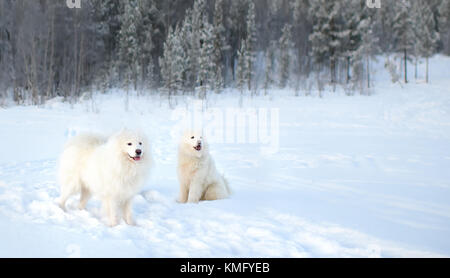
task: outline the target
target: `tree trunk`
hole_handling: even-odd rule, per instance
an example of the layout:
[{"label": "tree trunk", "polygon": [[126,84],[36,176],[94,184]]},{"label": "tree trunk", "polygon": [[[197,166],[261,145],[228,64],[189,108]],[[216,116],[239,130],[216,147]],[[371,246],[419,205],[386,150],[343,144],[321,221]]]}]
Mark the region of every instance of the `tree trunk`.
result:
[{"label": "tree trunk", "polygon": [[74,59],[73,64],[74,70],[72,78],[72,89],[71,96],[72,98],[76,96],[78,91],[77,87],[77,83],[78,77],[77,79],[78,69],[78,37],[79,33],[77,21],[78,21],[78,12],[76,9],[74,16],[74,38],[73,59]]},{"label": "tree trunk", "polygon": [[331,83],[333,86],[333,91],[335,91],[336,75],[336,62],[334,58],[331,58],[330,63],[331,79]]},{"label": "tree trunk", "polygon": [[405,47],[404,52],[404,79],[406,85],[408,83],[407,74],[407,51]]},{"label": "tree trunk", "polygon": [[53,70],[54,62],[54,50],[55,46],[54,37],[55,33],[54,30],[55,12],[55,8],[52,8],[51,25],[50,30],[51,34],[50,39],[50,63],[48,73],[47,95],[48,99],[52,97],[53,97],[53,92],[52,88],[54,87],[54,74]]},{"label": "tree trunk", "polygon": [[415,80],[417,80],[418,74],[418,59],[416,56],[415,61]]},{"label": "tree trunk", "polygon": [[366,60],[367,58],[367,64],[366,62],[367,68],[367,88],[370,88],[370,60],[367,56]]},{"label": "tree trunk", "polygon": [[351,77],[350,76],[350,57],[347,57],[346,74],[347,72],[346,80],[347,85],[349,82]]}]

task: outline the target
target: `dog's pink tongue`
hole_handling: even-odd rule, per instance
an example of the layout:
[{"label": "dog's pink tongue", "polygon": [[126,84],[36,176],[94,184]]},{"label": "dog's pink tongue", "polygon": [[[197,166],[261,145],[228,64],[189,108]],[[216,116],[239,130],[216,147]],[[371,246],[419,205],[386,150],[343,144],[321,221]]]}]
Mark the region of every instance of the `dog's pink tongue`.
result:
[{"label": "dog's pink tongue", "polygon": [[141,158],[139,157],[134,157],[135,162],[136,161],[140,161]]}]

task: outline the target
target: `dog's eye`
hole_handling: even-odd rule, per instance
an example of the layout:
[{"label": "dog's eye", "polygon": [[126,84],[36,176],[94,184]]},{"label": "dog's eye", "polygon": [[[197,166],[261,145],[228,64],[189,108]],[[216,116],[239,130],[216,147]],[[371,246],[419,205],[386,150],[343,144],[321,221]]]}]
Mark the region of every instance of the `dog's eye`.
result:
[{"label": "dog's eye", "polygon": [[132,143],[129,143],[126,145],[131,146],[132,146]]},{"label": "dog's eye", "polygon": [[142,142],[139,142],[139,145],[142,145]]},{"label": "dog's eye", "polygon": [[194,139],[196,137],[192,136],[191,139]]}]

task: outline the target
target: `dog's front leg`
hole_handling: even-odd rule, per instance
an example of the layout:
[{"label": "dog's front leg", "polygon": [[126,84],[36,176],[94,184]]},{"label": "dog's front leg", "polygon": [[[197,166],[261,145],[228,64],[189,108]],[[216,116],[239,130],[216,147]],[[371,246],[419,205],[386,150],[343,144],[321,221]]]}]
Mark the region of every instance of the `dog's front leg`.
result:
[{"label": "dog's front leg", "polygon": [[200,201],[203,191],[199,188],[200,186],[201,185],[191,184],[189,192],[188,203],[197,203]]},{"label": "dog's front leg", "polygon": [[189,190],[189,186],[186,184],[180,183],[180,187],[179,198],[178,196],[177,202],[182,203],[186,203],[188,200]]},{"label": "dog's front leg", "polygon": [[136,225],[135,221],[133,220],[132,213],[132,208],[131,199],[130,199],[126,201],[125,201],[122,206],[123,216],[124,221],[129,225],[134,226]]},{"label": "dog's front leg", "polygon": [[106,198],[108,199],[103,200],[103,203],[104,211],[106,214],[108,218],[108,223],[110,227],[114,227],[114,226],[118,225],[116,210],[117,210],[116,206],[116,202],[111,198]]},{"label": "dog's front leg", "polygon": [[203,194],[203,187],[204,179],[202,174],[201,173],[197,173],[193,178],[189,187],[188,203],[198,203],[200,200]]}]

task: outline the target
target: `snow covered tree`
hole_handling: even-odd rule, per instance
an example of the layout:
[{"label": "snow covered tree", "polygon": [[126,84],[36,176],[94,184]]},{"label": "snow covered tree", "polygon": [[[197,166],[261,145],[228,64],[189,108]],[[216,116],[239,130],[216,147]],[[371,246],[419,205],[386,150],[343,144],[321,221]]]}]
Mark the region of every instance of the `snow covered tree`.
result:
[{"label": "snow covered tree", "polygon": [[188,10],[180,28],[180,41],[185,54],[184,61],[182,61],[184,70],[182,76],[183,83],[185,88],[193,91],[197,88],[206,88],[205,85],[210,85],[210,81],[214,79],[210,71],[214,70],[210,65],[214,62],[212,49],[213,47],[213,30],[212,26],[208,21],[204,0],[196,0],[192,9]]},{"label": "snow covered tree", "polygon": [[[308,74],[309,72],[307,64],[309,63],[308,46],[309,45],[308,36],[310,32],[311,25],[308,19],[309,0],[294,0],[290,3],[290,7],[292,11],[293,26],[292,33],[296,35],[293,37],[294,46],[297,50],[296,69],[297,74],[305,73]],[[300,79],[300,77],[297,78]]]},{"label": "snow covered tree", "polygon": [[[373,18],[374,14],[370,9],[364,9],[365,3],[358,0],[353,0],[346,8],[345,16],[347,19],[344,25],[346,30],[342,33],[346,39],[344,42],[345,50],[343,54],[346,59],[347,83],[352,81],[354,90],[357,84],[362,92],[364,87],[370,88],[371,78],[371,69],[370,64],[371,60],[375,60],[375,55],[379,52],[378,43],[378,39],[376,38],[373,30],[374,26],[374,22]],[[363,84],[363,80],[367,81],[365,86]],[[350,68],[352,73],[353,76],[350,76]]]},{"label": "snow covered tree", "polygon": [[170,26],[168,36],[164,45],[164,50],[163,57],[159,59],[159,63],[161,68],[161,75],[163,80],[164,88],[168,90],[168,96],[170,100],[172,94],[180,90],[182,86],[183,64],[183,60],[185,56],[184,50],[180,41],[180,32],[178,26],[174,31]]},{"label": "snow covered tree", "polygon": [[444,50],[447,55],[450,55],[450,0],[442,0],[440,5],[438,6],[439,16],[439,23],[440,35],[443,45]]},{"label": "snow covered tree", "polygon": [[[366,74],[367,88],[371,88],[371,61],[376,59],[376,54],[378,54],[380,50],[378,46],[378,39],[375,35],[372,28],[371,20],[368,17],[359,24],[359,28],[362,35],[361,43],[354,55],[352,59],[353,59],[355,64],[359,63],[360,65],[359,70],[363,71],[362,67],[365,62],[365,70]],[[353,72],[357,73],[358,69],[354,67]]]},{"label": "snow covered tree", "polygon": [[275,53],[277,45],[277,41],[271,41],[268,48],[266,52],[265,63],[265,74],[264,87],[265,95],[267,95],[267,90],[271,87],[274,82],[274,77],[273,79],[274,74],[275,64]]},{"label": "snow covered tree", "polygon": [[246,62],[245,71],[245,77],[249,92],[252,88],[252,84],[254,77],[254,65],[256,58],[256,18],[255,5],[253,0],[249,0],[249,8],[247,16],[247,36],[245,46],[245,64]]},{"label": "snow covered tree", "polygon": [[414,44],[414,38],[413,21],[410,15],[410,11],[411,7],[409,2],[405,1],[395,1],[393,9],[397,12],[393,20],[393,24],[392,28],[394,41],[394,50],[399,53],[403,54],[403,60],[404,82],[408,84],[407,66],[407,62],[410,58],[409,56],[413,50]]},{"label": "snow covered tree", "polygon": [[279,48],[280,52],[279,59],[279,69],[280,87],[282,88],[286,87],[288,81],[290,76],[291,57],[290,53],[293,47],[292,38],[292,25],[286,24],[282,31],[282,35],[279,40]]},{"label": "snow covered tree", "polygon": [[199,91],[199,95],[202,99],[206,98],[206,93],[208,90],[212,90],[215,84],[215,65],[214,60],[210,58],[214,56],[214,42],[213,29],[212,25],[207,22],[205,16],[205,19],[200,30],[200,45],[198,62],[197,88]]},{"label": "snow covered tree", "polygon": [[196,57],[191,56],[194,54],[192,48],[192,34],[193,36],[192,27],[192,9],[188,9],[186,12],[186,15],[181,25],[180,30],[179,38],[185,55],[185,59],[183,62],[183,66],[184,70],[182,75],[183,87],[186,90],[193,90],[195,86],[196,76],[196,72],[194,72],[195,65],[196,61]]},{"label": "snow covered tree", "polygon": [[121,27],[119,33],[119,64],[124,67],[125,73],[125,81],[127,85],[132,80],[134,84],[134,89],[137,89],[137,83],[140,66],[139,62],[140,48],[139,40],[137,30],[141,19],[141,15],[138,4],[136,0],[125,1],[124,11],[120,18],[121,22]]},{"label": "snow covered tree", "polygon": [[416,43],[417,47],[417,53],[422,57],[426,58],[426,81],[428,84],[429,78],[429,58],[436,52],[437,44],[439,39],[439,35],[435,28],[436,24],[433,13],[428,3],[424,1],[420,1],[416,4],[418,7],[418,11],[417,18],[418,22],[416,25],[417,35],[417,39]]},{"label": "snow covered tree", "polygon": [[328,61],[330,70],[331,79],[331,83],[335,84],[337,80],[336,76],[337,64],[341,49],[341,37],[339,25],[341,1],[318,0],[310,2],[311,5],[308,13],[312,16],[313,28],[312,32],[309,37],[311,44],[311,54],[314,58],[316,63],[323,64]]},{"label": "snow covered tree", "polygon": [[[0,102],[3,101],[6,96],[6,88],[7,84],[12,84],[15,78],[14,69],[13,58],[12,37],[13,19],[12,14],[8,11],[8,7],[6,2],[2,1],[0,4]],[[15,94],[14,100],[18,102]]]},{"label": "snow covered tree", "polygon": [[342,55],[345,60],[346,74],[346,83],[349,83],[351,78],[350,71],[352,67],[353,62],[360,58],[356,53],[361,44],[362,37],[362,33],[361,24],[364,19],[366,15],[365,2],[358,0],[348,0],[347,4],[341,9],[343,18],[342,29],[340,33],[342,40],[342,45],[343,51]]},{"label": "snow covered tree", "polygon": [[246,42],[247,41],[243,40],[241,42],[241,46],[238,51],[237,59],[236,74],[236,85],[237,87],[241,92],[242,95],[244,85],[246,82],[246,71],[247,73],[246,65],[247,67],[246,58]]},{"label": "snow covered tree", "polygon": [[190,69],[193,75],[192,80],[194,88],[200,85],[198,82],[200,79],[198,78],[199,70],[199,66],[201,43],[202,29],[206,26],[205,22],[207,19],[205,9],[205,0],[195,0],[194,5],[192,11],[190,22],[191,26],[190,41],[189,49],[190,63],[191,61]]},{"label": "snow covered tree", "polygon": [[142,15],[140,24],[138,29],[138,33],[140,49],[140,53],[139,58],[141,62],[141,80],[147,80],[151,86],[154,81],[153,73],[154,69],[154,63],[152,55],[153,50],[155,49],[155,45],[153,39],[153,34],[156,32],[153,28],[154,19],[153,16],[156,9],[154,1],[146,1],[140,0],[139,4],[140,10],[141,15]]},{"label": "snow covered tree", "polygon": [[215,4],[214,17],[214,23],[213,21],[214,29],[213,33],[214,37],[214,43],[213,41],[214,51],[213,49],[214,57],[214,66],[215,80],[214,89],[216,93],[220,93],[224,86],[224,76],[223,72],[224,66],[224,51],[228,49],[226,38],[226,31],[224,25],[224,14],[223,7],[224,3],[223,0],[216,0]]},{"label": "snow covered tree", "polygon": [[246,27],[246,18],[248,7],[247,0],[243,1],[228,1],[229,4],[228,11],[225,18],[225,26],[227,30],[227,43],[230,47],[230,51],[225,51],[226,60],[229,60],[230,66],[232,73],[232,78],[235,82],[237,77],[236,78],[237,60],[238,62],[237,56],[241,46],[242,46],[241,41],[245,37]]}]

